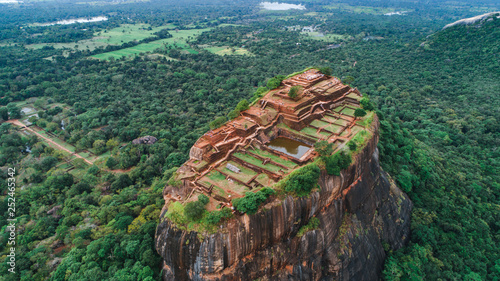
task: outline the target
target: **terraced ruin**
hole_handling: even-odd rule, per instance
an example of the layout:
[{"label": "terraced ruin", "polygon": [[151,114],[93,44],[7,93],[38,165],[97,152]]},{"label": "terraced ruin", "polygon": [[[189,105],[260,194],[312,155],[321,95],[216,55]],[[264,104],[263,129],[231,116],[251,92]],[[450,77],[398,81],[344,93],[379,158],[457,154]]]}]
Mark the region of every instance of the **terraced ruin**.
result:
[{"label": "terraced ruin", "polygon": [[[354,110],[360,106],[361,93],[356,89],[343,84],[338,78],[327,76],[314,68],[284,80],[278,88],[270,91],[246,110],[242,111],[238,117],[205,134],[195,143],[190,152],[190,159],[177,171],[175,181],[192,192],[183,194],[171,189],[165,189],[165,199],[185,203],[196,199],[201,192],[211,198],[206,210],[213,210],[217,208],[232,207],[231,199],[243,197],[248,192],[254,192],[265,186],[271,187],[294,170],[313,160],[318,154],[312,146],[317,142],[323,140],[333,144],[334,152],[343,148],[348,141],[364,128],[354,115]],[[292,98],[288,94],[293,86],[300,86],[297,95]]]}]

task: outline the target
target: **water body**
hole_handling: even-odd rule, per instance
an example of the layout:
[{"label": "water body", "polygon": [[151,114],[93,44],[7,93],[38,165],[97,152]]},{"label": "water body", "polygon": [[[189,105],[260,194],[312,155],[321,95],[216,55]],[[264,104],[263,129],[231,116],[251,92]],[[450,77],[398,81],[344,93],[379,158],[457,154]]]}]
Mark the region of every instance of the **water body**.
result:
[{"label": "water body", "polygon": [[42,26],[48,26],[62,24],[60,25],[65,25],[77,23],[82,23],[95,22],[104,21],[108,20],[108,18],[104,16],[97,16],[99,17],[85,18],[81,18],[65,20],[61,20],[56,22],[48,23],[37,24],[37,25]]},{"label": "water body", "polygon": [[304,10],[306,9],[304,5],[300,4],[300,5],[284,3],[274,2],[263,2],[259,4],[265,9],[268,10],[289,10],[293,9]]},{"label": "water body", "polygon": [[269,142],[267,146],[272,149],[282,152],[296,158],[300,158],[312,147],[302,142],[283,137],[279,137]]}]

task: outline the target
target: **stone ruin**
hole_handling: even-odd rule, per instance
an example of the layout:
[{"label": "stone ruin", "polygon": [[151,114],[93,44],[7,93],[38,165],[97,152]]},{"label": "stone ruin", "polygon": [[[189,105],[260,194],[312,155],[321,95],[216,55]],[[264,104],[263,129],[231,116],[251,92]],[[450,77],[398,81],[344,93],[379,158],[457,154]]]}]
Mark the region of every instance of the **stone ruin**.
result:
[{"label": "stone ruin", "polygon": [[[312,147],[299,158],[271,148],[266,145],[278,136],[301,142],[311,147],[318,141],[325,140],[340,148],[361,129],[356,123],[356,119],[353,115],[354,110],[359,107],[361,94],[358,90],[343,84],[338,78],[325,75],[315,69],[311,69],[284,80],[278,88],[271,90],[236,118],[215,129],[208,132],[198,139],[191,149],[190,158],[178,171],[177,179],[182,181],[184,186],[191,191],[190,194],[203,193],[222,204],[230,204],[230,199],[241,197],[247,192],[263,186],[272,186],[294,170],[315,158],[317,154]],[[286,93],[294,86],[300,86],[301,90],[298,96],[292,99]],[[177,200],[167,192],[165,197]],[[189,196],[182,201],[189,200]]]}]

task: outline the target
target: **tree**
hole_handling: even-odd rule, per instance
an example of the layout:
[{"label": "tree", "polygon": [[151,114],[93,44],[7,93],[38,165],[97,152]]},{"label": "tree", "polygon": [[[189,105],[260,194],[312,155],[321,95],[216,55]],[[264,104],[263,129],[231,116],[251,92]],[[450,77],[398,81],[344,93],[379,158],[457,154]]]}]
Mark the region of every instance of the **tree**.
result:
[{"label": "tree", "polygon": [[187,203],[185,207],[184,208],[184,214],[189,220],[193,221],[197,221],[201,219],[205,211],[205,205],[209,202],[209,198],[205,195],[202,194],[198,196],[198,200]]},{"label": "tree", "polygon": [[340,171],[347,168],[351,164],[352,158],[350,154],[343,151],[339,152],[341,153],[337,153],[329,157],[325,158],[326,170],[329,175],[334,175],[338,176],[340,175]]},{"label": "tree", "polygon": [[321,141],[320,141],[314,144],[314,148],[320,155],[321,156],[330,156],[333,151],[332,144],[327,141],[323,141],[325,140]]},{"label": "tree", "polygon": [[232,203],[237,210],[243,213],[254,214],[256,213],[261,203],[262,203],[271,195],[275,193],[273,189],[265,187],[260,190],[256,192],[246,192],[244,197],[242,198],[233,199]]},{"label": "tree", "polygon": [[248,109],[249,107],[249,102],[245,99],[242,100],[237,104],[236,109],[240,111],[243,111]]},{"label": "tree", "polygon": [[374,110],[374,106],[371,101],[367,97],[363,97],[360,101],[360,103],[363,109],[368,111],[372,111]]},{"label": "tree", "polygon": [[332,69],[329,67],[321,67],[320,69],[319,67],[319,72],[323,73],[323,74],[328,76],[332,75]]},{"label": "tree", "polygon": [[109,157],[106,162],[106,166],[110,169],[114,169],[118,163],[116,159],[113,157]]},{"label": "tree", "polygon": [[209,126],[211,130],[217,129],[218,128],[224,124],[227,120],[226,117],[222,116],[218,117],[216,119],[209,123]]},{"label": "tree", "polygon": [[240,112],[238,109],[236,109],[232,110],[231,112],[229,112],[227,116],[229,120],[232,120],[239,116]]},{"label": "tree", "polygon": [[100,169],[95,164],[91,166],[87,171],[87,173],[94,175],[97,175],[99,173]]},{"label": "tree", "polygon": [[271,89],[275,89],[279,87],[281,83],[281,81],[276,78],[272,78],[268,80],[267,85],[266,85],[268,89],[273,90]]},{"label": "tree", "polygon": [[310,164],[294,171],[289,175],[284,184],[284,190],[287,192],[293,193],[298,196],[303,196],[308,195],[311,190],[317,185],[321,170],[318,166],[314,164]]},{"label": "tree", "polygon": [[343,83],[347,84],[349,85],[355,81],[355,78],[351,76],[347,76],[343,79]]},{"label": "tree", "polygon": [[119,145],[119,143],[116,139],[112,138],[114,139],[109,139],[106,143],[106,147],[110,150],[111,150]]},{"label": "tree", "polygon": [[357,143],[353,140],[349,141],[347,145],[351,151],[355,151],[357,147]]},{"label": "tree", "polygon": [[7,121],[9,117],[8,111],[7,107],[1,107],[0,110],[0,118],[2,118],[2,120]]},{"label": "tree", "polygon": [[301,87],[299,86],[294,86],[292,87],[291,87],[288,93],[288,96],[293,99],[294,98],[296,98]]},{"label": "tree", "polygon": [[365,110],[361,108],[357,108],[354,113],[354,116],[358,118],[361,117],[365,116],[367,114]]},{"label": "tree", "polygon": [[232,212],[230,208],[225,208],[219,211],[215,211],[209,212],[205,219],[203,220],[205,221],[209,224],[216,225],[222,220],[232,217]]},{"label": "tree", "polygon": [[106,142],[103,140],[95,140],[93,144],[93,148],[94,148],[96,153],[99,154],[101,154],[105,152],[106,150]]},{"label": "tree", "polygon": [[128,174],[122,174],[111,184],[111,188],[114,192],[115,191],[126,188],[127,187],[133,184],[133,183]]},{"label": "tree", "polygon": [[12,119],[17,119],[21,118],[22,114],[21,116],[21,112],[20,110],[17,106],[13,105],[9,107],[10,117]]}]

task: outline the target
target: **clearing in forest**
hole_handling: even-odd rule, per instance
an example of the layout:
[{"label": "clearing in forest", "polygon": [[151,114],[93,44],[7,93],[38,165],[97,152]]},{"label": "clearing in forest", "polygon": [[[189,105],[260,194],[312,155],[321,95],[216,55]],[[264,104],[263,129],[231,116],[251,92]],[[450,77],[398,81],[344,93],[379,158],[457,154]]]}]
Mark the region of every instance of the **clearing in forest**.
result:
[{"label": "clearing in forest", "polygon": [[191,48],[188,42],[203,32],[210,30],[210,27],[205,29],[176,30],[171,30],[170,32],[172,36],[171,38],[157,40],[147,43],[143,43],[135,46],[114,51],[100,54],[91,57],[104,60],[112,57],[116,59],[126,56],[133,56],[138,55],[142,53],[148,52],[152,52],[157,49],[164,48],[169,45],[176,48],[180,48],[189,53],[195,54],[198,52]]}]

